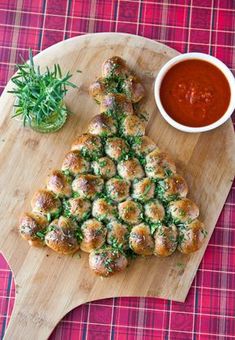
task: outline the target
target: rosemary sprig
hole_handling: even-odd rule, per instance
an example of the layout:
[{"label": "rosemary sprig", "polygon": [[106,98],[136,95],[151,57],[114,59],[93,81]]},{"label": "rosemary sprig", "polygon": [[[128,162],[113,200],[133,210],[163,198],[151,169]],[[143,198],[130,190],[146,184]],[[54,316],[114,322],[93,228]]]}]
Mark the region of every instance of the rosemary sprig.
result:
[{"label": "rosemary sprig", "polygon": [[47,122],[56,112],[56,119],[60,119],[68,114],[68,109],[63,105],[62,101],[67,91],[68,86],[75,88],[77,86],[69,81],[72,75],[68,72],[63,76],[59,64],[55,64],[52,70],[47,67],[46,71],[42,73],[39,66],[34,65],[32,51],[29,49],[29,62],[27,63],[22,59],[25,63],[16,65],[18,71],[16,75],[11,79],[15,86],[12,91],[7,92],[12,93],[17,97],[16,104],[13,106],[16,108],[13,117],[21,116],[24,124],[31,125],[32,121],[39,126],[41,124]]}]

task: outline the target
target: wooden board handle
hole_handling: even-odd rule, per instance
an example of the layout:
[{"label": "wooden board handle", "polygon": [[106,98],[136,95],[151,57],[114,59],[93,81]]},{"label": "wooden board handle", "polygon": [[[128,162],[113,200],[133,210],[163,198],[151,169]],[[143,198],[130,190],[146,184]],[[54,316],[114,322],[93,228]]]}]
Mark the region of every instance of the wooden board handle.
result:
[{"label": "wooden board handle", "polygon": [[[35,286],[31,285],[27,291],[26,295],[23,289],[21,293],[17,294],[14,307],[6,333],[4,339],[7,340],[25,340],[38,339],[43,340],[48,338],[52,332],[55,327],[64,315],[65,313],[61,313],[61,309],[49,304],[45,301],[47,306],[43,309],[39,307],[38,303],[33,302],[34,298]],[[37,296],[36,299],[42,300],[46,298],[45,293],[42,289]]]},{"label": "wooden board handle", "polygon": [[[72,278],[69,274],[71,270],[70,263],[72,261],[72,272],[77,272],[80,278],[85,279],[80,273],[84,265],[78,267],[77,261],[69,257],[58,259],[57,255],[52,253],[46,254],[45,249],[29,248],[28,256],[25,259],[24,266],[10,266],[14,273],[14,277],[16,286],[16,294],[14,307],[4,339],[15,340],[39,339],[43,340],[48,338],[59,321],[72,309],[88,301],[89,297],[86,291],[83,291],[82,286],[79,290],[79,281],[76,277]],[[8,263],[12,263],[16,252],[12,252],[11,256],[5,256]],[[6,240],[3,248],[7,247],[8,242],[13,242],[10,236]],[[55,266],[55,261],[59,261],[59,265]],[[40,256],[43,252],[44,257]]]}]

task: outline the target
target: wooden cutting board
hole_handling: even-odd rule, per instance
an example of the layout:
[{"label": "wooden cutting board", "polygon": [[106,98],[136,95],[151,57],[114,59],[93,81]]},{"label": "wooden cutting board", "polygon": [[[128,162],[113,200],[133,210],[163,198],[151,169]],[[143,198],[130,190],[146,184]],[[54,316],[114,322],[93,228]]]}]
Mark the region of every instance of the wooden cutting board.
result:
[{"label": "wooden cutting board", "polygon": [[[53,134],[39,134],[23,127],[19,121],[10,118],[14,97],[6,92],[12,87],[9,82],[0,100],[0,195],[1,229],[0,248],[8,261],[14,274],[16,285],[16,301],[5,339],[46,339],[63,316],[73,308],[88,301],[117,296],[153,296],[180,301],[184,301],[203,255],[232,183],[235,162],[234,153],[234,138],[231,120],[212,132],[200,134],[187,134],[170,127],[161,117],[156,107],[153,96],[154,79],[163,64],[179,53],[166,46],[141,37],[124,34],[105,33],[72,38],[49,48],[36,56],[35,62],[43,66],[59,63],[64,71],[70,71],[74,74],[72,81],[79,85],[79,89],[70,89],[66,99],[67,106],[74,112],[62,130]],[[147,92],[145,107],[152,114],[146,131],[163,150],[167,150],[176,162],[179,173],[185,176],[190,188],[190,197],[199,204],[201,219],[205,221],[208,231],[208,237],[201,250],[189,256],[176,253],[168,258],[139,258],[125,271],[105,280],[95,276],[88,267],[87,254],[81,252],[81,258],[77,256],[61,256],[47,249],[30,248],[19,236],[16,228],[21,212],[30,208],[30,200],[35,190],[43,186],[47,175],[52,168],[60,168],[64,154],[68,151],[74,138],[85,130],[88,122],[92,116],[98,113],[98,107],[88,95],[89,84],[100,74],[102,62],[107,58],[116,54],[127,60],[129,66],[135,70],[142,80]],[[77,74],[78,69],[83,72]]]}]

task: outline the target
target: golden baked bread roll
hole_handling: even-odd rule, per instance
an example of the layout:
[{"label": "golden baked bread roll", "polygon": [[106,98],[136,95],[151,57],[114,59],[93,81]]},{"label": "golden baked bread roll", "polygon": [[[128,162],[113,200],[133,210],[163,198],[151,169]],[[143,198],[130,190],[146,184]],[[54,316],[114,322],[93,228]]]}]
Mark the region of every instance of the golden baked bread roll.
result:
[{"label": "golden baked bread roll", "polygon": [[189,223],[195,219],[199,216],[199,209],[197,205],[194,202],[187,198],[183,198],[183,199],[176,201],[171,202],[169,205],[169,212],[175,223]]},{"label": "golden baked bread roll", "polygon": [[82,251],[90,253],[92,250],[97,249],[103,246],[106,240],[106,237],[107,231],[103,223],[93,218],[94,219],[89,219],[84,222],[81,226],[81,230],[83,235],[83,238],[80,245]]},{"label": "golden baked bread roll", "polygon": [[133,158],[131,159],[120,161],[117,165],[117,171],[119,175],[120,176],[124,179],[132,181],[132,180],[137,179],[143,178],[145,174],[144,171],[144,170],[139,161],[137,158]]},{"label": "golden baked bread roll", "polygon": [[106,93],[106,87],[105,89],[104,79],[100,77],[101,78],[99,78],[91,84],[89,88],[89,92],[90,96],[91,96],[98,102],[96,103],[100,103],[103,97]]},{"label": "golden baked bread roll", "polygon": [[100,136],[102,137],[115,135],[117,131],[116,121],[110,116],[109,116],[104,113],[102,113],[93,117],[88,125],[88,127],[87,129],[90,134]]},{"label": "golden baked bread roll", "polygon": [[105,151],[108,156],[113,159],[117,161],[121,159],[123,156],[127,155],[129,151],[129,147],[125,141],[124,140],[124,139],[117,137],[112,137],[114,138],[109,138],[106,140],[105,147]]},{"label": "golden baked bread roll", "polygon": [[147,201],[153,198],[155,193],[155,186],[154,182],[152,182],[150,178],[142,178],[144,179],[136,180],[133,183],[133,188],[132,197],[137,200],[143,202]]},{"label": "golden baked bread roll", "polygon": [[116,166],[114,162],[111,158],[107,157],[102,157],[94,161],[93,161],[91,165],[95,175],[103,177],[105,179],[111,178],[115,176],[116,174]]},{"label": "golden baked bread roll", "polygon": [[79,243],[76,237],[76,230],[78,227],[76,223],[72,220],[63,216],[61,216],[57,219],[51,222],[50,226],[48,226],[52,229],[46,234],[45,238],[45,242],[47,246],[56,252],[66,255],[72,254],[79,250]]},{"label": "golden baked bread roll", "polygon": [[132,225],[133,225],[137,224],[141,222],[142,214],[142,206],[138,203],[134,201],[130,200],[128,200],[123,202],[118,205],[118,209],[120,218],[126,223]]},{"label": "golden baked bread roll", "polygon": [[162,204],[156,199],[155,199],[146,203],[144,207],[144,212],[145,216],[150,223],[158,223],[158,222],[163,220],[165,216],[165,210]]},{"label": "golden baked bread roll", "polygon": [[162,181],[159,182],[159,186],[158,195],[161,199],[168,201],[174,200],[180,198],[184,198],[187,196],[188,192],[188,186],[184,178],[177,174],[171,175],[173,176],[168,177]]},{"label": "golden baked bread roll", "polygon": [[70,197],[72,194],[72,186],[71,188],[72,179],[65,175],[62,171],[56,170],[54,170],[49,176],[47,180],[47,188],[48,190],[53,192],[57,197],[64,197],[62,196]]},{"label": "golden baked bread roll", "polygon": [[143,223],[133,227],[130,233],[129,244],[131,248],[135,253],[140,255],[149,256],[153,254],[154,248],[154,241],[152,236],[151,235],[150,228],[147,224]]},{"label": "golden baked bread roll", "polygon": [[181,253],[188,254],[197,251],[201,246],[207,234],[205,227],[203,223],[197,219],[183,227],[179,228],[179,236],[178,249]]},{"label": "golden baked bread roll", "polygon": [[60,211],[61,206],[61,202],[60,201],[54,193],[48,190],[41,189],[43,190],[38,190],[34,195],[31,201],[31,205],[33,212],[45,215],[49,214],[53,215],[57,215]]},{"label": "golden baked bread roll", "polygon": [[18,229],[20,234],[24,240],[28,241],[30,245],[36,246],[41,247],[39,246],[44,246],[44,241],[42,237],[45,229],[48,225],[48,222],[45,216],[31,212],[25,212],[20,218]]},{"label": "golden baked bread roll", "polygon": [[154,234],[155,244],[154,251],[154,255],[160,256],[164,257],[169,256],[175,251],[177,247],[178,237],[178,231],[175,225],[173,224],[167,226],[163,225],[160,225],[156,230]]},{"label": "golden baked bread roll", "polygon": [[118,220],[113,219],[115,220],[113,220],[107,224],[107,231],[108,229],[107,236],[107,242],[109,245],[118,246],[122,246],[120,247],[124,250],[126,250],[128,249],[129,237],[129,231],[127,225],[118,221]]},{"label": "golden baked bread roll", "polygon": [[73,151],[71,151],[66,154],[62,164],[62,168],[61,168],[63,172],[67,172],[74,176],[78,175],[79,174],[87,173],[88,172],[90,167],[90,163],[84,158],[81,152],[82,151],[75,150]]},{"label": "golden baked bread roll", "polygon": [[128,263],[127,259],[123,253],[118,250],[111,247],[105,247],[107,248],[102,248],[91,252],[89,256],[89,265],[92,270],[98,275],[100,276],[107,277],[112,275],[118,272],[122,271],[127,267]]},{"label": "golden baked bread roll", "polygon": [[125,81],[123,87],[124,91],[133,103],[136,103],[140,101],[145,95],[145,90],[138,77],[134,76],[135,75],[130,75]]},{"label": "golden baked bread roll", "polygon": [[143,136],[145,133],[145,123],[136,115],[128,115],[123,121],[120,128],[124,136],[129,137],[134,137]]},{"label": "golden baked bread roll", "polygon": [[142,137],[138,137],[137,141],[134,143],[133,143],[132,147],[135,152],[138,156],[144,156],[148,154],[157,148],[157,146],[155,142],[150,138],[147,136],[140,136]]},{"label": "golden baked bread roll", "polygon": [[112,116],[130,115],[134,114],[133,106],[131,101],[127,98],[125,94],[108,93],[108,94],[104,96],[101,100],[100,105],[100,111],[101,113],[105,113]]},{"label": "golden baked bread roll", "polygon": [[161,179],[167,177],[168,175],[176,173],[176,167],[174,161],[172,160],[171,159],[167,153],[160,151],[157,147],[155,150],[150,153],[146,156],[146,160],[145,171],[148,177],[156,179]]},{"label": "golden baked bread roll", "polygon": [[113,219],[117,216],[117,207],[104,198],[98,198],[93,202],[92,211],[92,216],[99,220],[99,221],[103,221],[107,222]]},{"label": "golden baked bread roll", "polygon": [[129,68],[127,66],[125,60],[121,58],[118,56],[114,56],[104,61],[104,62],[102,66],[102,77],[106,78],[107,77],[119,76],[124,77],[124,78],[130,74]]},{"label": "golden baked bread roll", "polygon": [[68,199],[70,200],[64,201],[64,211],[66,215],[66,216],[74,218],[79,222],[84,220],[88,218],[91,214],[92,205],[90,201],[89,200],[77,197],[73,198]]},{"label": "golden baked bread roll", "polygon": [[123,201],[129,197],[130,191],[130,184],[127,180],[118,178],[112,178],[106,182],[106,190],[108,197],[114,201],[119,202]]},{"label": "golden baked bread roll", "polygon": [[95,199],[98,193],[101,193],[102,190],[104,185],[104,181],[100,176],[90,175],[92,174],[88,174],[84,175],[80,175],[73,180],[72,184],[72,188],[74,192],[78,195],[78,197],[86,199]]},{"label": "golden baked bread roll", "polygon": [[98,157],[102,155],[102,143],[100,137],[86,133],[78,137],[73,143],[71,149],[72,151],[77,150],[81,151],[82,155],[84,156],[84,155],[90,158],[91,157]]}]

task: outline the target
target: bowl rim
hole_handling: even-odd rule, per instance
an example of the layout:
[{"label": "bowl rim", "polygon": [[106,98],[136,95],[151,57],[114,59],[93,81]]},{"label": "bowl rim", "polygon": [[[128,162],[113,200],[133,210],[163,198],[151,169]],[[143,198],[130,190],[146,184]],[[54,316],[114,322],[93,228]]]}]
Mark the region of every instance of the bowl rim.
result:
[{"label": "bowl rim", "polygon": [[[159,110],[164,119],[172,126],[181,131],[195,133],[209,131],[218,127],[225,123],[231,116],[235,108],[235,79],[232,72],[230,70],[222,61],[215,57],[208,54],[196,52],[187,53],[181,54],[171,59],[166,63],[162,67],[157,75],[155,79],[154,90],[154,94],[156,103]],[[205,126],[199,127],[192,127],[181,124],[168,115],[163,106],[160,99],[160,91],[161,83],[165,75],[171,67],[183,61],[192,59],[196,59],[208,62],[217,67],[223,73],[227,80],[229,84],[230,90],[230,101],[227,109],[223,115],[215,122],[211,124]]]}]

